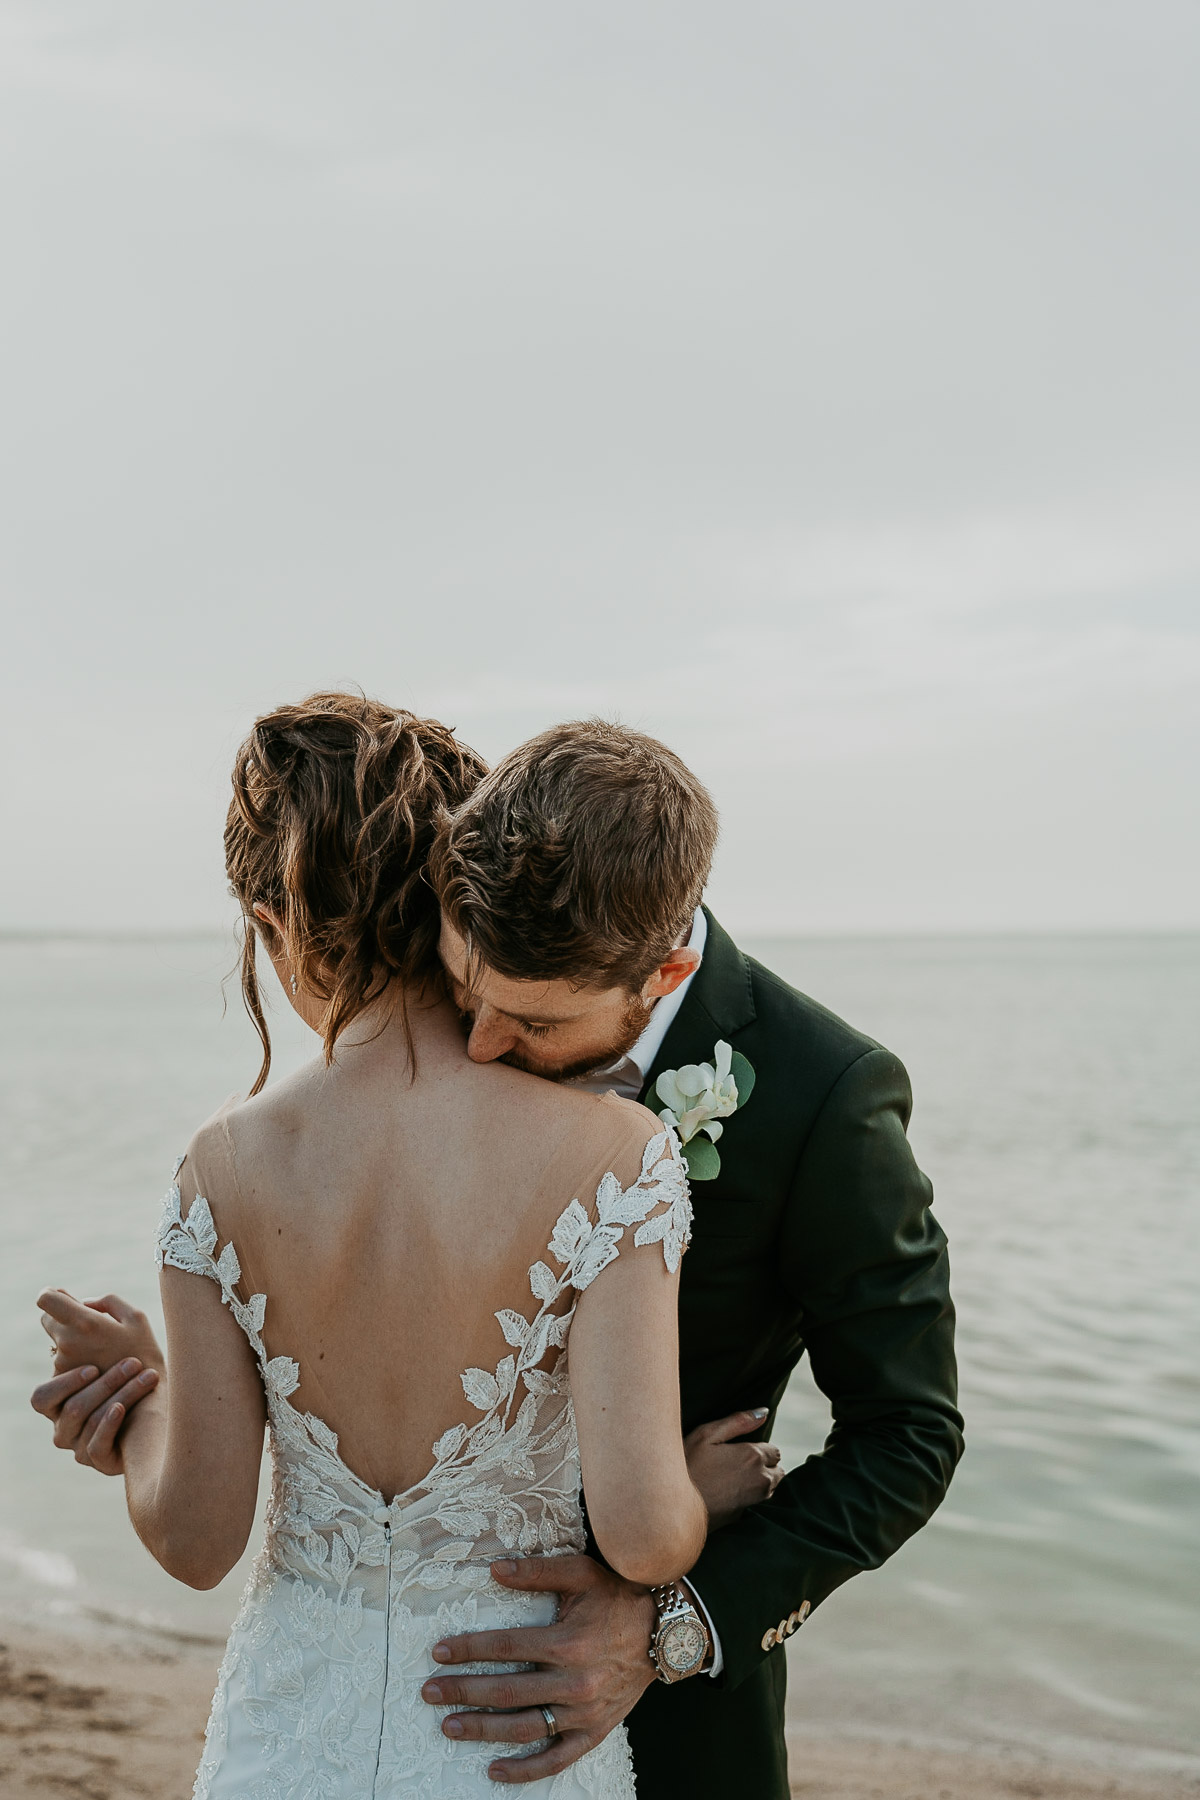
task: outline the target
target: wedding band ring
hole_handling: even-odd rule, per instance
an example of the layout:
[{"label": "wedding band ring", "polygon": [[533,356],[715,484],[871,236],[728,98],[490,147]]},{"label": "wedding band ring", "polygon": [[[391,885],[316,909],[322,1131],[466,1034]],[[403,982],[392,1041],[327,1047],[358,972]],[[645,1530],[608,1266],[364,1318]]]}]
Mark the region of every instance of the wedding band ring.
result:
[{"label": "wedding band ring", "polygon": [[544,1705],[539,1708],[547,1725],[550,1737],[555,1737],[559,1734],[553,1711],[549,1706]]}]

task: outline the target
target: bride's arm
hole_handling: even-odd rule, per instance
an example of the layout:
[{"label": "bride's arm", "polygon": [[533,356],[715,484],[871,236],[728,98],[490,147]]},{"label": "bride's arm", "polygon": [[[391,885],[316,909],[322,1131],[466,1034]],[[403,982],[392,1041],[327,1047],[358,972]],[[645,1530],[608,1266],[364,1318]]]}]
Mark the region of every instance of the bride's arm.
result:
[{"label": "bride's arm", "polygon": [[55,1443],[105,1474],[124,1474],[130,1517],[143,1542],[168,1573],[196,1588],[214,1587],[238,1560],[253,1526],[266,1408],[252,1351],[212,1281],[167,1266],[160,1275],[169,1357],[164,1359],[144,1314],[113,1296],[88,1306],[59,1288],[38,1296],[44,1326],[56,1344],[58,1375],[34,1392],[33,1407],[55,1421]]},{"label": "bride's arm", "polygon": [[263,1447],[265,1400],[252,1351],[213,1282],[167,1266],[160,1277],[167,1340],[167,1367],[159,1386],[131,1412],[121,1444],[129,1514],[140,1538],[168,1573],[196,1589],[212,1588],[229,1572],[243,1552],[253,1525]]},{"label": "bride's arm", "polygon": [[583,1487],[593,1536],[610,1567],[628,1580],[650,1586],[678,1578],[690,1568],[703,1547],[707,1526],[706,1504],[688,1474],[681,1429],[678,1362],[678,1270],[669,1273],[660,1242],[635,1247],[630,1229],[618,1255],[579,1296],[569,1344],[570,1381],[579,1441]]}]

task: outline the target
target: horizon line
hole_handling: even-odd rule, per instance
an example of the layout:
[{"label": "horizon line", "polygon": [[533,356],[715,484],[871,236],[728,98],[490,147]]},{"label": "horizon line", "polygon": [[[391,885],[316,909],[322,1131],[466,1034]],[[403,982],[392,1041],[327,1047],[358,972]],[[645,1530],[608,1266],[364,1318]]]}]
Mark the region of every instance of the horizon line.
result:
[{"label": "horizon line", "polygon": [[[1175,937],[1200,936],[1200,923],[1150,924],[897,926],[749,928],[737,934],[746,941],[852,941],[906,939],[986,938]],[[107,943],[184,942],[224,938],[233,940],[236,926],[200,925],[170,929],[152,927],[0,926],[0,943],[62,941]]]}]

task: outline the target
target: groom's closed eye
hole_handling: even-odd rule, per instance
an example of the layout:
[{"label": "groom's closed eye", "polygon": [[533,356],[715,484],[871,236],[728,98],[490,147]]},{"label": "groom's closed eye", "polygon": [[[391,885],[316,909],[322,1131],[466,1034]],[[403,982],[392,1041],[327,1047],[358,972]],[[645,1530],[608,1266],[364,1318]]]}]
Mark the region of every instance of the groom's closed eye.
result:
[{"label": "groom's closed eye", "polygon": [[[460,1016],[464,1021],[473,1026],[476,1020],[476,1009],[470,1004],[468,994],[464,985],[452,978],[451,983],[451,997]],[[504,1016],[523,1033],[533,1039],[541,1039],[549,1035],[556,1027],[554,1022],[538,1022],[509,1014]]]},{"label": "groom's closed eye", "polygon": [[450,997],[461,1018],[468,1020],[473,1019],[473,1010],[469,1004],[467,991],[464,985],[452,979],[450,985]]}]

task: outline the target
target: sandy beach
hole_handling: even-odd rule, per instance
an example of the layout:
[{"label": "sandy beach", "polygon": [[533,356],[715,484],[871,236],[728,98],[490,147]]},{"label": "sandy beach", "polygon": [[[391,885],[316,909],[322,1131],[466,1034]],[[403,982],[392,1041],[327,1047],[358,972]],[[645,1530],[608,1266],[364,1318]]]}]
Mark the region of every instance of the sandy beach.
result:
[{"label": "sandy beach", "polygon": [[[8,1623],[0,1627],[0,1800],[48,1800],[57,1795],[83,1800],[120,1800],[141,1795],[153,1800],[185,1800],[190,1795],[219,1653],[215,1646],[180,1643],[116,1630],[84,1639]],[[1134,1780],[1100,1769],[1070,1768],[1022,1759],[935,1753],[909,1746],[795,1737],[792,1743],[793,1794],[800,1800],[1180,1800],[1200,1794],[1200,1780],[1165,1776]]]},{"label": "sandy beach", "polygon": [[185,1800],[191,1791],[220,1652],[216,1647],[183,1645],[124,1632],[78,1638],[1,1623],[0,1628],[0,1800],[49,1800],[53,1796],[75,1796],[82,1800],[117,1800],[121,1797],[147,1796],[157,1800]]}]

